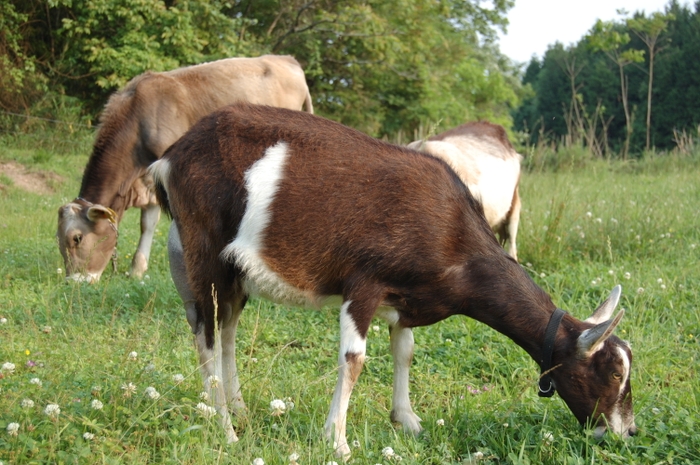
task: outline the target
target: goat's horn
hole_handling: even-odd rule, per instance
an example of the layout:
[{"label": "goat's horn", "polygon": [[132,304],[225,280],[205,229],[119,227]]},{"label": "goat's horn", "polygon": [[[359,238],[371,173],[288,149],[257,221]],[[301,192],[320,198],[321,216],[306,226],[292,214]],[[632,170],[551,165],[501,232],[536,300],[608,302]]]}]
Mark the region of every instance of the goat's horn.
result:
[{"label": "goat's horn", "polygon": [[604,341],[612,334],[624,315],[624,309],[621,309],[614,318],[599,324],[581,333],[578,339],[577,344],[579,356],[584,357],[590,356],[597,348]]},{"label": "goat's horn", "polygon": [[595,324],[599,324],[610,319],[614,311],[618,304],[621,294],[621,285],[616,285],[612,290],[609,296],[595,311],[592,316],[584,321]]}]

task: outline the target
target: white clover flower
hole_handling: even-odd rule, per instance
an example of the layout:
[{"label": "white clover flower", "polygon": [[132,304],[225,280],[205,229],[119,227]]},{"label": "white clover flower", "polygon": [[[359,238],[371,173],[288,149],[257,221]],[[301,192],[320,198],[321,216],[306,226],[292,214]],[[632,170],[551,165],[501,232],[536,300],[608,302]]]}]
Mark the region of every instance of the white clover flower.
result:
[{"label": "white clover flower", "polygon": [[203,402],[201,402],[197,404],[196,408],[201,416],[208,419],[214,417],[217,413],[215,408],[210,406]]},{"label": "white clover flower", "polygon": [[10,374],[14,373],[15,369],[16,368],[14,363],[8,362],[4,362],[6,363],[3,363],[1,371]]},{"label": "white clover flower", "polygon": [[279,399],[275,399],[270,402],[271,415],[275,416],[279,416],[285,413],[286,409],[286,406],[285,402]]},{"label": "white clover flower", "polygon": [[352,446],[355,448],[360,448],[361,446],[361,444],[359,440],[355,440],[352,442]]},{"label": "white clover flower", "polygon": [[655,407],[651,409],[652,413],[655,413],[653,414],[657,415],[662,411],[658,408]]},{"label": "white clover flower", "polygon": [[661,284],[660,288],[663,290],[667,289],[666,288],[666,285],[665,284]]},{"label": "white clover flower", "polygon": [[381,329],[379,325],[374,325],[373,327],[372,325],[372,330],[375,332],[380,332]]},{"label": "white clover flower", "polygon": [[132,395],[136,393],[136,386],[131,382],[124,384],[120,388],[124,391],[123,395],[127,398],[131,397]]},{"label": "white clover flower", "polygon": [[333,461],[328,461],[330,462],[326,462],[326,465],[338,465],[337,462]]},{"label": "white clover flower", "polygon": [[256,363],[258,362],[258,359],[256,357],[252,357],[251,360],[251,362]]},{"label": "white clover flower", "polygon": [[444,426],[445,424],[445,423],[444,419],[438,419],[436,422],[437,426]]},{"label": "white clover flower", "polygon": [[585,234],[584,232],[580,232],[579,235],[581,239],[584,239],[585,238]]},{"label": "white clover flower", "polygon": [[613,274],[614,276],[614,270],[610,269],[608,272],[608,274],[612,276]]},{"label": "white clover flower", "polygon": [[588,211],[587,213],[586,211],[586,216],[587,218],[591,218],[592,216],[592,212]]},{"label": "white clover flower", "polygon": [[285,407],[287,411],[290,411],[294,409],[295,407],[295,405],[291,398],[286,398],[285,401]]},{"label": "white clover flower", "polygon": [[147,387],[145,391],[145,395],[151,399],[156,400],[160,398],[160,394],[154,387],[150,386],[148,387]]},{"label": "white clover flower", "polygon": [[602,223],[602,218],[596,218],[595,221],[597,223]]},{"label": "white clover flower", "polygon": [[215,375],[210,375],[207,379],[207,383],[212,389],[218,387],[218,386],[220,382],[221,381],[219,377]]},{"label": "white clover flower", "polygon": [[0,317],[0,324],[4,325],[5,324],[8,322],[7,318],[3,317]]},{"label": "white clover flower", "polygon": [[480,460],[484,459],[484,455],[481,451],[477,451],[472,455],[475,460]]},{"label": "white clover flower", "polygon": [[91,393],[94,395],[98,395],[101,392],[102,388],[100,385],[93,385],[91,389]]},{"label": "white clover flower", "polygon": [[295,452],[289,455],[289,461],[292,463],[296,463],[296,462],[299,458],[300,457],[298,453]]},{"label": "white clover flower", "polygon": [[543,442],[549,445],[550,445],[553,443],[554,439],[554,437],[552,433],[550,432],[542,432]]},{"label": "white clover flower", "polygon": [[630,279],[631,277],[631,273],[627,272],[625,272],[623,276],[626,279]]},{"label": "white clover flower", "polygon": [[261,458],[256,458],[252,461],[252,465],[264,465],[264,460]]},{"label": "white clover flower", "polygon": [[545,278],[546,276],[547,275],[543,272],[541,273],[540,274],[540,278]]},{"label": "white clover flower", "polygon": [[145,275],[144,278],[146,280],[150,280],[150,276],[149,275]]},{"label": "white clover flower", "polygon": [[696,248],[696,244],[691,244],[690,247],[691,249],[695,249]]},{"label": "white clover flower", "polygon": [[60,268],[57,268],[56,273],[58,274],[62,274],[63,272],[64,271]]},{"label": "white clover flower", "polygon": [[657,279],[657,283],[660,284],[664,283],[663,282],[663,280],[664,279],[661,278]]},{"label": "white clover flower", "polygon": [[91,402],[91,408],[94,410],[102,410],[104,406],[102,402],[101,401],[97,399],[93,399]]},{"label": "white clover flower", "polygon": [[[125,298],[129,298],[130,296],[129,292],[128,294],[127,292],[125,295]],[[129,276],[129,272],[126,272],[126,275]]]},{"label": "white clover flower", "polygon": [[640,294],[644,293],[644,288],[640,287],[639,287],[636,292],[638,293],[636,294]]},{"label": "white clover flower", "polygon": [[203,391],[204,392],[200,392],[199,397],[200,399],[204,401],[208,401],[209,399],[209,395],[208,393]]},{"label": "white clover flower", "polygon": [[59,405],[55,404],[48,404],[45,408],[44,413],[52,419],[56,419],[61,412]]},{"label": "white clover flower", "polygon": [[156,367],[154,363],[150,362],[149,364],[144,367],[144,369],[146,372],[150,372],[155,370]]},{"label": "white clover flower", "polygon": [[16,436],[18,435],[18,431],[20,427],[20,423],[13,422],[8,424],[6,429],[8,434],[11,436]]},{"label": "white clover flower", "polygon": [[617,222],[619,221],[615,218],[611,218],[611,222],[615,224],[619,223]]},{"label": "white clover flower", "polygon": [[52,331],[52,327],[48,325],[44,325],[42,328],[42,332],[46,334],[50,334]]},{"label": "white clover flower", "polygon": [[95,437],[94,433],[86,432],[83,434],[83,438],[88,441],[90,441],[94,439]]},{"label": "white clover flower", "polygon": [[185,379],[183,375],[181,374],[174,374],[172,378],[175,383],[178,384],[182,383]]},{"label": "white clover flower", "polygon": [[30,379],[30,384],[37,385],[35,386],[42,387],[42,381],[38,378],[35,377]]},{"label": "white clover flower", "polygon": [[390,459],[394,457],[395,455],[395,453],[392,447],[387,446],[382,449],[382,456],[388,459]]},{"label": "white clover flower", "polygon": [[133,361],[137,360],[138,354],[136,351],[131,351],[128,355],[128,360]]},{"label": "white clover flower", "polygon": [[35,404],[33,400],[29,399],[23,399],[21,402],[21,407],[24,408],[33,408]]}]

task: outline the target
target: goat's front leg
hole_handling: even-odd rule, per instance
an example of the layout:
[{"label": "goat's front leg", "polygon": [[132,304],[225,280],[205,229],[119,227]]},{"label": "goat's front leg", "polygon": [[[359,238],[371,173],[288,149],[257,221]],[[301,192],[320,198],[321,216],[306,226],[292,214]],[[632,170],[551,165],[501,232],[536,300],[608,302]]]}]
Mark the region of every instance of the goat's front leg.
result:
[{"label": "goat's front leg", "polygon": [[338,380],[331,404],[330,412],[325,425],[325,435],[333,444],[336,449],[336,455],[347,460],[350,455],[350,449],[347,443],[346,430],[347,411],[351,394],[363,367],[366,351],[366,340],[367,328],[358,328],[355,320],[352,315],[354,302],[346,301],[341,308],[340,315],[340,342]]},{"label": "goat's front leg", "polygon": [[390,327],[390,333],[391,349],[393,357],[394,369],[393,394],[391,416],[391,420],[402,424],[404,429],[417,435],[422,429],[420,425],[421,420],[413,411],[410,403],[409,394],[409,370],[413,356],[414,340],[411,328],[404,328],[397,324]]},{"label": "goat's front leg", "polygon": [[132,262],[130,275],[135,278],[142,278],[148,267],[148,263],[153,239],[156,226],[159,220],[160,214],[160,207],[156,204],[150,204],[143,207],[141,213],[141,234],[138,246],[134,254]]}]

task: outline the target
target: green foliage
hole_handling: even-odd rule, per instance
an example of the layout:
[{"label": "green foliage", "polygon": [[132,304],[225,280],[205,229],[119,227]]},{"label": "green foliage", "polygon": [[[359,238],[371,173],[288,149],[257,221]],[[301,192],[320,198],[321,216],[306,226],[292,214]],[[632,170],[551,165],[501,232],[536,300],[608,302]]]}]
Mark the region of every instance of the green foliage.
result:
[{"label": "green foliage", "polygon": [[[510,126],[510,111],[519,104],[520,90],[516,69],[492,46],[496,27],[504,27],[506,11],[513,5],[512,0],[497,0],[489,9],[467,0],[440,2],[425,0],[339,1],[267,0],[234,2],[182,0],[169,1],[121,0],[9,0],[4,7],[12,13],[3,27],[19,26],[21,33],[8,36],[12,50],[24,50],[27,58],[37,63],[37,72],[55,93],[77,97],[93,118],[109,95],[139,73],[149,70],[159,71],[230,56],[253,56],[265,53],[291,54],[303,64],[318,113],[379,137],[402,131],[412,133],[422,124],[440,122],[446,129],[470,120],[487,118]],[[13,86],[21,94],[25,91]]]}]

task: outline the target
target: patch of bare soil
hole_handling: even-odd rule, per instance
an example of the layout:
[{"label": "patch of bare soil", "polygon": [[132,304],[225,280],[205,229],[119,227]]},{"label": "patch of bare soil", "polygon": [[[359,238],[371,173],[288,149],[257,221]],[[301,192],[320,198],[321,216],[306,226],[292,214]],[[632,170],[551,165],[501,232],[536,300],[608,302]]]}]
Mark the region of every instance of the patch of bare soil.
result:
[{"label": "patch of bare soil", "polygon": [[0,191],[7,187],[2,181],[2,177],[9,178],[14,186],[25,191],[41,195],[50,194],[54,192],[52,184],[63,181],[62,177],[54,173],[38,171],[30,171],[25,166],[13,161],[8,162],[0,162]]}]

